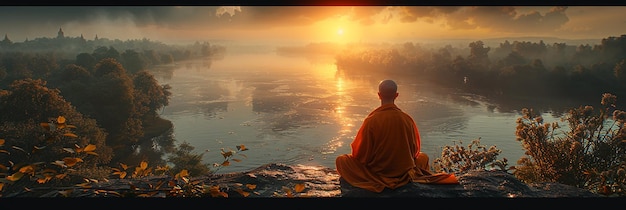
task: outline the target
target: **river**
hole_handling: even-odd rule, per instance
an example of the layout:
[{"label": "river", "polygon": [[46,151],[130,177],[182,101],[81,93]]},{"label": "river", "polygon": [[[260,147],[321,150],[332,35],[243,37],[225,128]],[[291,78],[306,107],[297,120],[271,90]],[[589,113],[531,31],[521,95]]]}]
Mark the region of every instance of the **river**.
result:
[{"label": "river", "polygon": [[[205,163],[221,163],[224,159],[219,150],[235,150],[237,145],[244,145],[248,150],[236,153],[234,157],[241,161],[231,161],[231,165],[219,169],[219,173],[250,170],[267,163],[318,165],[334,168],[335,156],[350,152],[350,145],[364,117],[380,104],[376,94],[378,82],[383,79],[372,76],[348,77],[338,74],[332,58],[309,59],[302,57],[288,57],[266,52],[229,54],[218,60],[195,60],[178,63],[171,71],[154,73],[160,84],[170,84],[172,94],[169,105],[163,109],[161,116],[173,122],[176,142],[188,142],[195,148],[194,152],[202,153]],[[440,156],[442,147],[461,141],[464,146],[479,137],[483,146],[495,146],[502,151],[498,159],[507,158],[510,166],[524,154],[521,143],[515,140],[516,119],[520,116],[520,108],[501,108],[484,97],[417,81],[404,77],[392,78],[397,81],[400,94],[395,103],[416,120],[422,140],[422,150],[433,159]],[[543,117],[548,122],[558,121],[558,117],[547,113]]]}]

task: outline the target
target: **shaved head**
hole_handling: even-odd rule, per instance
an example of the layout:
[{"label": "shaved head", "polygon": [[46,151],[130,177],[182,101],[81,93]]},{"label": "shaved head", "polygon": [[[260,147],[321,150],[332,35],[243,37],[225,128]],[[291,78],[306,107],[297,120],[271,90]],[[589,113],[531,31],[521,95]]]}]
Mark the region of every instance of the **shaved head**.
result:
[{"label": "shaved head", "polygon": [[397,95],[397,84],[392,80],[384,80],[379,83],[379,95],[382,100],[394,100]]}]

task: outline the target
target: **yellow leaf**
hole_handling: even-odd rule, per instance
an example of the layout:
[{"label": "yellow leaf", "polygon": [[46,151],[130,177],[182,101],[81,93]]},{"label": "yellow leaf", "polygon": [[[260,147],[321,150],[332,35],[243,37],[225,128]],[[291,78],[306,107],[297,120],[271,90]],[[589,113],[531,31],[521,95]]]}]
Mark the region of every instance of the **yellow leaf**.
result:
[{"label": "yellow leaf", "polygon": [[34,172],[34,168],[30,165],[26,165],[28,166],[21,167],[19,170],[19,172],[24,173],[22,174],[26,174],[33,173]]},{"label": "yellow leaf", "polygon": [[72,125],[66,125],[67,128],[78,128],[76,126]]},{"label": "yellow leaf", "polygon": [[98,154],[94,152],[86,152],[86,154],[97,156],[98,156]]},{"label": "yellow leaf", "polygon": [[16,181],[22,178],[24,174],[20,172],[17,172],[11,175],[6,177],[7,180],[12,181]]},{"label": "yellow leaf", "polygon": [[218,193],[219,192],[220,192],[219,186],[209,186],[209,192],[213,195]]},{"label": "yellow leaf", "polygon": [[146,161],[142,161],[140,164],[140,168],[143,170],[145,170],[147,168],[148,164]]},{"label": "yellow leaf", "polygon": [[230,162],[229,161],[225,161],[220,165],[225,166],[229,166],[230,164]]},{"label": "yellow leaf", "polygon": [[301,184],[296,184],[295,187],[295,191],[298,193],[302,192],[305,188],[305,185],[300,183]]},{"label": "yellow leaf", "polygon": [[7,171],[8,169],[8,167],[2,164],[0,164],[0,170],[3,171]]},{"label": "yellow leaf", "polygon": [[246,187],[251,190],[254,190],[255,189],[257,185],[255,184],[246,184]]},{"label": "yellow leaf", "polygon": [[63,124],[67,121],[66,120],[63,116],[59,116],[57,119],[57,123],[59,124]]},{"label": "yellow leaf", "polygon": [[244,154],[240,154],[238,155],[245,157],[243,158],[247,158],[248,157]]},{"label": "yellow leaf", "polygon": [[228,196],[228,194],[224,192],[221,192],[220,188],[219,190],[219,186],[210,186],[209,189],[209,191],[212,197],[223,197],[227,198]]},{"label": "yellow leaf", "polygon": [[189,176],[188,170],[184,169],[180,172],[181,176],[185,177],[188,176]]},{"label": "yellow leaf", "polygon": [[0,191],[2,191],[4,184],[5,183],[0,182]]},{"label": "yellow leaf", "polygon": [[4,139],[0,139],[0,146],[3,146],[5,142],[5,140]]},{"label": "yellow leaf", "polygon": [[63,159],[63,160],[68,167],[72,167],[73,166],[80,161],[78,160],[80,159],[76,158],[67,157]]},{"label": "yellow leaf", "polygon": [[241,162],[241,160],[239,159],[233,158],[232,160],[236,162]]},{"label": "yellow leaf", "polygon": [[248,150],[243,144],[238,146],[237,145],[237,149],[240,151],[244,151]]},{"label": "yellow leaf", "polygon": [[75,153],[75,150],[71,148],[63,148],[63,150],[72,154]]},{"label": "yellow leaf", "polygon": [[121,197],[121,194],[119,192],[113,191],[108,191],[107,193],[118,196],[119,197]]},{"label": "yellow leaf", "polygon": [[66,133],[62,135],[64,136],[71,137],[75,138],[78,137],[76,134],[70,133]]},{"label": "yellow leaf", "polygon": [[49,181],[50,179],[51,181],[51,177],[47,176],[49,177],[45,177],[37,179],[37,181],[39,184],[43,184]]},{"label": "yellow leaf", "polygon": [[86,146],[83,151],[86,152],[90,152],[95,151],[96,147],[95,145],[91,144],[90,144]]},{"label": "yellow leaf", "polygon": [[33,146],[34,149],[39,150],[46,148],[46,146],[40,146],[42,147],[37,146]]},{"label": "yellow leaf", "polygon": [[112,173],[115,175],[117,175],[121,178],[119,179],[124,179],[127,174],[125,171],[120,171]]},{"label": "yellow leaf", "polygon": [[58,179],[62,179],[66,177],[68,175],[65,173],[61,173],[63,174],[58,174],[55,176],[54,177]]},{"label": "yellow leaf", "polygon": [[128,168],[128,166],[126,164],[120,163],[121,167],[122,165],[123,170],[127,170]]},{"label": "yellow leaf", "polygon": [[249,192],[243,191],[244,190],[237,188],[239,189],[235,189],[235,191],[236,191],[244,197],[248,197],[250,194]]},{"label": "yellow leaf", "polygon": [[71,189],[67,189],[69,190],[59,191],[57,192],[65,197],[68,197],[73,190]]},{"label": "yellow leaf", "polygon": [[5,150],[0,150],[0,153],[5,153],[10,155],[10,152],[9,152]]}]

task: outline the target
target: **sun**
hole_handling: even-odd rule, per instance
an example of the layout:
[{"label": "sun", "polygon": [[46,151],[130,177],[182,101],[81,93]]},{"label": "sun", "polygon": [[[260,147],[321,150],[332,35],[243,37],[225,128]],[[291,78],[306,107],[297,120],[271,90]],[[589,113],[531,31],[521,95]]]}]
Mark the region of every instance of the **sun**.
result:
[{"label": "sun", "polygon": [[341,28],[337,30],[337,35],[342,36],[344,34],[344,30]]}]

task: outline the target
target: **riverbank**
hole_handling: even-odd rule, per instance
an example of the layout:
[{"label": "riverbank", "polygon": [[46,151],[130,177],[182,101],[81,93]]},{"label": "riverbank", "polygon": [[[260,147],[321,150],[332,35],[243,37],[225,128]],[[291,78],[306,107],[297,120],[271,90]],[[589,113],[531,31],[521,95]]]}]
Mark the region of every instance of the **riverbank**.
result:
[{"label": "riverbank", "polygon": [[153,116],[147,117],[143,119],[143,128],[144,136],[141,140],[148,140],[162,135],[168,131],[169,130],[173,128],[173,124],[171,121],[164,119],[157,115]]}]

